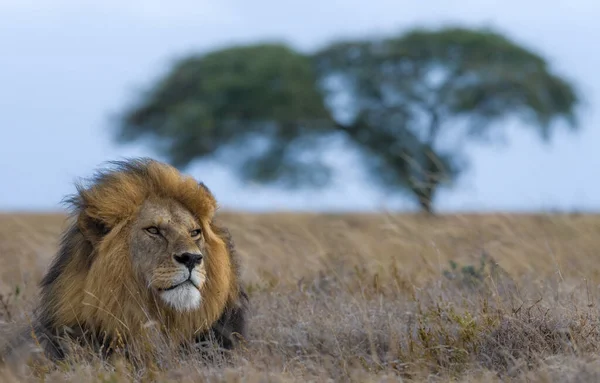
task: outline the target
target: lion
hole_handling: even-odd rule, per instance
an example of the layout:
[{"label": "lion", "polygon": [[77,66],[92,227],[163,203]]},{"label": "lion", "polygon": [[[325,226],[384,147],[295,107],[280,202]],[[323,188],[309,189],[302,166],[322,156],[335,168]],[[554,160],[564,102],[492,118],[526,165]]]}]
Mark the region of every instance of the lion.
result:
[{"label": "lion", "polygon": [[110,162],[114,167],[101,170],[93,177],[89,186],[76,185],[77,193],[66,200],[71,208],[72,221],[62,236],[59,248],[40,284],[41,292],[33,332],[51,359],[63,359],[68,352],[61,344],[65,334],[74,339],[92,338],[107,349],[112,349],[118,340],[125,346],[140,337],[150,323],[158,323],[161,334],[177,342],[199,342],[211,338],[223,349],[234,349],[247,335],[247,313],[250,299],[240,283],[240,263],[228,230],[215,224],[216,199],[203,183],[182,174],[171,165],[147,158]]}]

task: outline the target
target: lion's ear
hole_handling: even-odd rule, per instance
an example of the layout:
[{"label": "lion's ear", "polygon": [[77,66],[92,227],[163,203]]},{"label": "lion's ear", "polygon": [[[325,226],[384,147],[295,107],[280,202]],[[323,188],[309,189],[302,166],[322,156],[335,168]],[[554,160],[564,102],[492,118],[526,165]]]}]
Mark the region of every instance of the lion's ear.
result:
[{"label": "lion's ear", "polygon": [[109,233],[111,229],[107,224],[100,220],[96,218],[91,217],[85,213],[81,213],[78,218],[78,224],[79,228],[86,239],[94,246],[101,240]]}]

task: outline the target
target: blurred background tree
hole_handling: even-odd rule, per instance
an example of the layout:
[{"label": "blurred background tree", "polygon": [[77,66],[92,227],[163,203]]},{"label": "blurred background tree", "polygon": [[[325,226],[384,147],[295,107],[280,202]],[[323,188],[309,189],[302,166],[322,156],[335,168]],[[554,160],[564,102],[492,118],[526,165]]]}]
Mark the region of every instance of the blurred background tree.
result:
[{"label": "blurred background tree", "polygon": [[435,30],[416,29],[397,37],[336,42],[312,54],[302,54],[282,44],[262,44],[232,47],[182,59],[162,78],[120,116],[117,132],[117,141],[128,142],[149,138],[155,149],[176,166],[183,168],[198,159],[216,158],[229,164],[241,179],[293,187],[304,185],[325,186],[331,178],[332,170],[321,157],[332,137],[341,135],[348,145],[359,151],[367,174],[373,182],[389,190],[408,193],[424,211],[432,212],[435,196],[441,187],[449,187],[466,168],[464,149],[466,142],[492,138],[502,132],[509,118],[516,118],[535,128],[543,141],[551,139],[555,120],[563,118],[573,130],[578,126],[574,111],[580,100],[572,84],[550,71],[544,58],[493,31],[447,28]]}]

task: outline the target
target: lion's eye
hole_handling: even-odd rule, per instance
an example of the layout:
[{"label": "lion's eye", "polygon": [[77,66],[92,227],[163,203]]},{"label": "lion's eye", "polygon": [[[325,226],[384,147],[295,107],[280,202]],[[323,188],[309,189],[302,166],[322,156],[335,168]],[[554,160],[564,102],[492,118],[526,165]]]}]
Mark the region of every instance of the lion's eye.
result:
[{"label": "lion's eye", "polygon": [[192,237],[198,237],[202,232],[202,230],[201,229],[197,229],[190,232],[190,233]]},{"label": "lion's eye", "polygon": [[155,235],[159,234],[159,229],[157,227],[153,226],[152,226],[145,229],[148,233]]}]

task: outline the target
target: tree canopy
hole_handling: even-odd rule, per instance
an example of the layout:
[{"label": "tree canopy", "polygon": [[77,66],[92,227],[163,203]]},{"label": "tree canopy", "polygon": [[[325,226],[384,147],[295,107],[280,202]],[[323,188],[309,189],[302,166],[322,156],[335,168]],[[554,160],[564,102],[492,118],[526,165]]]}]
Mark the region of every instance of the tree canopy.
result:
[{"label": "tree canopy", "polygon": [[123,143],[150,136],[156,148],[178,167],[184,167],[194,160],[217,156],[230,164],[241,178],[266,183],[281,182],[293,186],[309,184],[323,186],[330,180],[332,171],[320,157],[332,135],[343,135],[348,145],[359,151],[369,177],[382,187],[409,193],[425,211],[432,211],[432,204],[440,187],[449,186],[464,171],[466,162],[462,152],[466,142],[485,138],[495,131],[501,131],[508,118],[515,118],[536,129],[544,141],[551,138],[557,120],[563,119],[574,130],[577,126],[575,109],[580,99],[573,85],[552,72],[543,57],[495,32],[460,28],[446,28],[436,30],[416,29],[400,36],[335,42],[312,54],[302,54],[283,44],[263,44],[236,46],[182,59],[134,105],[125,110],[118,126],[118,138]]}]

